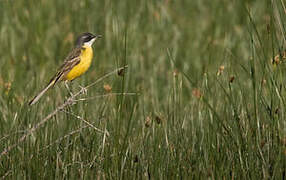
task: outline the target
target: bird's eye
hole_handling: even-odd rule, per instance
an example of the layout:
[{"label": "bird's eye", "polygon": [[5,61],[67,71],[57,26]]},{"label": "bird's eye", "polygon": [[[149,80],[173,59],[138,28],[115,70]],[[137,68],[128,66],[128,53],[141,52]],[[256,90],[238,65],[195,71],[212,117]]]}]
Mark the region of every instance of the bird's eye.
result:
[{"label": "bird's eye", "polygon": [[84,38],[84,42],[85,41],[87,42],[91,40],[91,37],[89,36],[85,36]]}]

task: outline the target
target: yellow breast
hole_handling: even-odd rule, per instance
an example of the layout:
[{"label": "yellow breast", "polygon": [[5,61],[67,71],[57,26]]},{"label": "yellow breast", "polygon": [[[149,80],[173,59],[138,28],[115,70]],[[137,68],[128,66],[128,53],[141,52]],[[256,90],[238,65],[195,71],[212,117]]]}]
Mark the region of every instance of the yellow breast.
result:
[{"label": "yellow breast", "polygon": [[75,66],[66,76],[65,79],[70,80],[72,80],[80,76],[87,71],[91,64],[93,56],[93,51],[91,47],[86,47],[81,50],[80,61],[80,63]]}]

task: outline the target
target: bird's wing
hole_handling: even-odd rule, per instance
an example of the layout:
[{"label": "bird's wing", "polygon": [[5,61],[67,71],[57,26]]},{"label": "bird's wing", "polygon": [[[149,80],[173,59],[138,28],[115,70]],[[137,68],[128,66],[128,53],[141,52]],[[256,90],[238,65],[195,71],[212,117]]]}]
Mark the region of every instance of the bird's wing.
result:
[{"label": "bird's wing", "polygon": [[55,75],[50,81],[46,87],[37,95],[29,102],[29,105],[32,105],[36,103],[44,94],[49,88],[55,85],[58,81],[62,80],[69,71],[80,62],[80,58],[81,48],[76,48],[71,51],[71,52],[66,58],[64,62]]},{"label": "bird's wing", "polygon": [[59,81],[63,79],[68,72],[70,72],[70,70],[78,64],[80,63],[80,60],[81,48],[74,48],[70,53],[65,59],[64,63],[61,66],[56,74],[50,81],[50,82],[55,81],[54,84]]}]

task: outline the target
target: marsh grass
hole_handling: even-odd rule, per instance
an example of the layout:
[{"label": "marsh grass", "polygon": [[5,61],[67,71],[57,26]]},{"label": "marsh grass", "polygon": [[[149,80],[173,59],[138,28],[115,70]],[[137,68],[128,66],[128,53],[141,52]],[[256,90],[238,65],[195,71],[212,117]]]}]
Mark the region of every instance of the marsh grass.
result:
[{"label": "marsh grass", "polygon": [[[189,1],[185,0],[179,1],[162,0],[158,1],[99,1],[87,0],[78,2],[49,0],[13,1],[2,0],[0,4],[0,68],[0,152],[6,152],[0,155],[0,176],[4,179],[144,179],[231,179],[284,179],[286,172],[285,82],[285,62],[283,62],[283,52],[285,48],[285,4],[284,0],[274,1]],[[39,127],[36,126],[68,99],[68,93],[61,84],[48,92],[35,106],[29,107],[26,102],[45,85],[72,46],[77,34],[86,31],[102,34],[104,38],[94,44],[95,58],[91,68],[84,76],[72,83],[73,92],[81,91],[78,86],[87,86],[114,69],[128,65],[128,69],[123,73],[115,74],[88,89],[87,95],[80,95],[73,105],[66,106],[58,111]],[[281,61],[276,64],[271,63],[276,56]]]}]

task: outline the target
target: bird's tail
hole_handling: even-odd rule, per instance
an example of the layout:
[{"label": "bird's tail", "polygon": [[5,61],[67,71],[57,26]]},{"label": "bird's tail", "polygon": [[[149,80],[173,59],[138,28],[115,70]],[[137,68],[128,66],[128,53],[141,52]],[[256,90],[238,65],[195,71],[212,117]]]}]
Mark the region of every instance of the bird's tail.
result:
[{"label": "bird's tail", "polygon": [[56,81],[54,80],[52,80],[41,92],[32,99],[29,103],[29,105],[32,105],[36,103],[44,94],[48,89],[54,85]]}]

